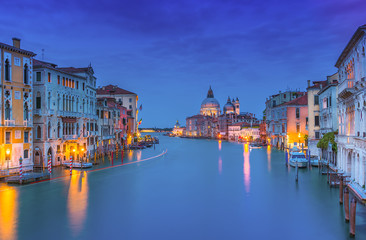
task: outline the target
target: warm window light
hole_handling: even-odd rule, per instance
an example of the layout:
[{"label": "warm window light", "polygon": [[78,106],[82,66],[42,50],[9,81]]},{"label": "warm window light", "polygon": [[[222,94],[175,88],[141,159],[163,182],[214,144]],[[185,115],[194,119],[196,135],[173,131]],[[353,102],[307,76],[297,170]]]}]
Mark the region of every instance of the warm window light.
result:
[{"label": "warm window light", "polygon": [[6,149],[6,155],[10,155],[10,149]]},{"label": "warm window light", "polygon": [[77,150],[73,149],[73,153],[74,152]]},{"label": "warm window light", "polygon": [[81,151],[84,152],[84,148],[82,148]]}]

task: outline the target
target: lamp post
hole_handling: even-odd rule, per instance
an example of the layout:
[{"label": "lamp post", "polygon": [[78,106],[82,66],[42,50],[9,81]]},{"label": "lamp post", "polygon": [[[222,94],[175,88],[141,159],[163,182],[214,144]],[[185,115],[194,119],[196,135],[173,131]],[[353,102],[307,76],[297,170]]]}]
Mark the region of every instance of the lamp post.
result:
[{"label": "lamp post", "polygon": [[81,150],[81,168],[82,170],[82,166],[84,154],[85,149],[83,147]]},{"label": "lamp post", "polygon": [[10,149],[8,149],[10,148],[6,149],[6,156],[7,166],[8,176],[9,174],[9,169],[10,155]]}]

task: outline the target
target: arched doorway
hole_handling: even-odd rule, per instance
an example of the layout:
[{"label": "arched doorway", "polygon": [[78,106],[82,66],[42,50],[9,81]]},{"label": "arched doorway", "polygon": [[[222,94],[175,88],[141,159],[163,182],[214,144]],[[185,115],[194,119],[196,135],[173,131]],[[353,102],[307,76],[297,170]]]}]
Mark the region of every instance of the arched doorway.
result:
[{"label": "arched doorway", "polygon": [[350,174],[352,173],[352,159],[351,152],[348,152],[346,165],[347,169],[346,167],[346,172]]},{"label": "arched doorway", "polygon": [[43,161],[42,154],[40,150],[35,150],[34,155],[34,166],[37,167],[43,167]]}]

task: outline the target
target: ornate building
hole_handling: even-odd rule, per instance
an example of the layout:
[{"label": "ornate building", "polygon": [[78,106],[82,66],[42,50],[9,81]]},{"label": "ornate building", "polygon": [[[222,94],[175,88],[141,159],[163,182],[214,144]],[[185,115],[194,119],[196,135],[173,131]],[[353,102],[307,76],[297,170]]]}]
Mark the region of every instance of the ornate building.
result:
[{"label": "ornate building", "polygon": [[33,81],[32,74],[33,70],[32,68],[34,53],[20,48],[20,39],[13,38],[13,46],[2,43],[0,43],[0,72],[2,88],[1,94],[2,96],[0,116],[1,131],[0,132],[0,154],[1,156],[0,169],[5,171],[16,172],[18,171],[20,157],[23,159],[23,170],[30,170],[33,165],[32,157],[33,130],[32,132],[33,118],[32,110],[33,108],[33,103],[32,99],[33,95],[32,89]]},{"label": "ornate building", "polygon": [[219,102],[214,98],[213,90],[212,92],[211,85],[210,87],[207,94],[207,98],[203,100],[202,104],[201,105],[200,114],[205,116],[218,117],[220,114],[220,106]]}]

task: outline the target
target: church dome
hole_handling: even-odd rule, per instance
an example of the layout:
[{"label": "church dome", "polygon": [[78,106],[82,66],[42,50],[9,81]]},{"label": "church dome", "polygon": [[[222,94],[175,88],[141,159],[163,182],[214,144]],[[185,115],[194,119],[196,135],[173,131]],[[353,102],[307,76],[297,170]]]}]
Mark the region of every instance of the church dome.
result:
[{"label": "church dome", "polygon": [[235,107],[232,103],[230,99],[230,97],[229,97],[226,104],[224,106],[223,110],[225,114],[235,113]]},{"label": "church dome", "polygon": [[202,101],[200,113],[201,115],[218,116],[220,113],[220,106],[219,102],[215,99],[211,87],[210,87],[208,91],[207,98]]}]

